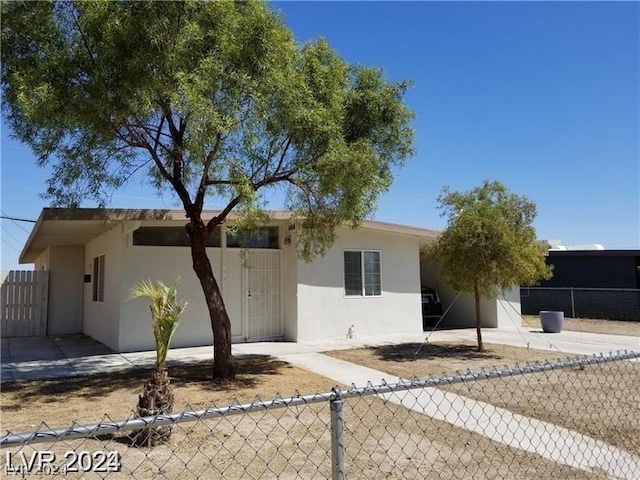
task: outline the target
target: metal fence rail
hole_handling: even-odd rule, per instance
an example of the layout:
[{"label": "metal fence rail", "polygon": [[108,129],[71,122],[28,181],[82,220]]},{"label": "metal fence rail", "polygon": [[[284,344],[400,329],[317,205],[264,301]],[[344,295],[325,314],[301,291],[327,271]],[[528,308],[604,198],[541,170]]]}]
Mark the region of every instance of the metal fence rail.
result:
[{"label": "metal fence rail", "polygon": [[[164,416],[113,421],[107,418],[93,425],[76,425],[63,429],[50,429],[44,424],[38,431],[16,434],[9,432],[0,439],[2,454],[1,465],[4,475],[44,475],[79,478],[339,478],[640,478],[640,352],[623,353],[502,369],[341,390],[335,387],[331,392],[210,408]],[[135,436],[141,429],[172,425],[172,437],[168,443],[150,448],[133,446]]]},{"label": "metal fence rail", "polygon": [[566,317],[579,318],[606,319],[632,321],[640,321],[640,289],[577,288],[521,287],[520,292],[522,314],[537,315],[540,311],[547,310],[563,311]]}]

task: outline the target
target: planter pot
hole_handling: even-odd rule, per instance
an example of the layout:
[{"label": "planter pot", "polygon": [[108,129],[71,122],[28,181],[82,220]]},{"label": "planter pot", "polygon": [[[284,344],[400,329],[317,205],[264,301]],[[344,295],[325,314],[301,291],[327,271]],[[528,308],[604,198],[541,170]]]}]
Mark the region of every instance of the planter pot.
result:
[{"label": "planter pot", "polygon": [[540,311],[540,319],[542,328],[545,333],[559,333],[562,331],[564,316],[564,311]]}]

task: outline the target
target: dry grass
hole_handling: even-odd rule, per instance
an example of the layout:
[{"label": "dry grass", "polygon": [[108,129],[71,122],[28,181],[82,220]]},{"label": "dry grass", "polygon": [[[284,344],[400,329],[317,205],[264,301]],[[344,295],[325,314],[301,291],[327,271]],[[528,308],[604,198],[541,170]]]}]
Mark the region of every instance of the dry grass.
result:
[{"label": "dry grass", "polygon": [[[603,334],[617,335],[636,336],[640,337],[640,322],[592,319],[572,318],[564,317],[563,330]],[[523,319],[522,323],[523,327],[528,328],[540,329],[540,320],[538,316],[530,315],[523,315]]]},{"label": "dry grass", "polygon": [[[461,395],[498,406],[523,415],[554,423],[594,437],[636,453],[640,453],[640,391],[637,387],[640,383],[640,363],[618,362],[612,364],[591,366],[584,369],[566,369],[549,372],[448,386],[443,388]],[[559,356],[551,352],[500,345],[486,344],[486,352],[477,352],[474,342],[454,343],[409,344],[327,352],[331,356],[389,373],[404,379],[434,377],[470,370],[474,372],[499,366],[539,362]]]},{"label": "dry grass", "polygon": [[[150,371],[136,370],[66,378],[28,381],[2,382],[0,400],[2,407],[2,430],[18,431],[32,430],[44,421],[51,427],[66,427],[74,421],[78,423],[95,423],[105,414],[115,421],[130,417],[136,405],[144,383],[150,375]],[[204,408],[214,403],[221,406],[229,405],[235,402],[248,403],[258,397],[265,401],[271,400],[278,394],[292,397],[298,388],[304,388],[305,392],[325,392],[336,384],[332,380],[300,369],[272,357],[264,355],[246,355],[235,357],[237,375],[234,381],[219,383],[211,382],[212,363],[208,362],[170,367],[169,372],[175,393],[174,412],[178,412],[190,407],[194,409]]]},{"label": "dry grass", "polygon": [[[37,444],[21,449],[27,457],[35,450],[56,451],[60,464],[65,451],[118,451],[121,456],[121,473],[108,473],[109,478],[162,478],[186,480],[192,478],[328,478],[330,474],[330,421],[328,404],[324,402],[297,407],[276,409],[176,425],[169,443],[151,449],[130,447],[129,432],[89,439]],[[534,454],[526,453],[375,397],[347,399],[345,406],[348,478],[416,478],[487,479],[496,477],[517,479],[558,478],[607,478],[599,472],[587,472],[563,466]],[[2,383],[3,428],[15,431],[30,431],[44,420],[49,427],[68,426],[72,420],[82,423],[95,423],[104,413],[117,420],[130,416],[148,372],[125,372],[64,379]],[[268,356],[252,355],[235,358],[238,374],[235,381],[215,385],[209,380],[212,365],[206,363],[170,368],[176,395],[175,412],[187,407],[202,408],[214,402],[220,406],[229,405],[235,397],[243,404],[257,397],[270,401],[278,392],[288,397],[297,389],[303,394],[328,391],[335,382],[294,367]],[[482,359],[470,349],[463,346],[456,350],[439,348],[421,353],[438,360],[443,367],[457,357],[461,363],[474,359],[494,364],[504,352],[490,352]],[[386,361],[400,365],[414,362],[386,350]],[[0,458],[0,468],[4,471],[8,450],[17,458],[19,448],[4,449]],[[103,478],[101,474],[67,474],[67,478]]]},{"label": "dry grass", "polygon": [[460,342],[412,343],[396,345],[385,345],[367,348],[322,352],[330,356],[392,374],[403,379],[434,377],[453,374],[460,371],[488,369],[532,362],[542,362],[550,360],[573,358],[559,352],[530,349],[498,344],[485,344],[485,352],[477,352],[477,343],[469,341]]},{"label": "dry grass", "polygon": [[[95,452],[100,450],[117,451],[121,456],[121,472],[108,474],[108,478],[134,478],[138,479],[245,478],[331,478],[330,414],[327,403],[316,403],[294,408],[272,410],[176,425],[169,443],[152,448],[131,448],[125,435],[107,436],[26,447],[22,450],[28,459],[33,449],[54,450],[60,459],[66,450]],[[569,479],[604,479],[604,475],[563,466],[534,454],[518,450],[374,397],[364,397],[345,401],[344,414],[347,421],[345,434],[347,478],[378,479],[396,478],[491,479],[495,478],[516,479],[558,478]],[[103,478],[90,473],[81,478]],[[4,468],[5,454],[0,459],[0,467]],[[19,456],[16,449],[11,449],[15,459]]]}]

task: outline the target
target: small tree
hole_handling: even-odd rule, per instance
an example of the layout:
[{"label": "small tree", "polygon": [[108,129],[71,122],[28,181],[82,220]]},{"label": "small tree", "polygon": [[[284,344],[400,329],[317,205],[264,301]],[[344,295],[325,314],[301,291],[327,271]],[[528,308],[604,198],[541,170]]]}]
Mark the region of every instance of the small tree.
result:
[{"label": "small tree", "polygon": [[481,328],[480,297],[493,298],[515,286],[525,284],[529,285],[551,276],[551,267],[545,264],[546,246],[537,240],[532,223],[536,215],[536,205],[525,197],[513,194],[499,182],[484,181],[482,186],[464,193],[452,192],[446,186],[438,198],[439,207],[449,223],[433,246],[427,248],[426,254],[438,261],[441,275],[456,291],[472,293],[475,299],[476,325],[479,351],[484,351]]},{"label": "small tree", "polygon": [[[207,240],[234,210],[247,226],[263,221],[269,190],[278,189],[285,199],[284,206],[293,212],[300,254],[307,260],[326,251],[335,239],[335,228],[344,224],[354,227],[373,211],[379,194],[391,185],[395,166],[401,165],[412,153],[412,113],[402,101],[408,83],[386,81],[379,69],[350,65],[322,40],[299,46],[280,17],[261,1],[118,2],[69,0],[43,2],[2,2],[2,96],[5,119],[15,137],[31,147],[41,165],[53,166],[46,196],[59,206],[75,206],[90,200],[106,206],[113,192],[139,173],[147,173],[146,180],[160,191],[167,191],[184,210],[191,247],[191,262],[204,294],[213,333],[214,378],[231,378],[234,372],[231,350],[231,323],[206,251]],[[214,196],[224,205],[220,213],[208,220],[201,215],[208,199]]]},{"label": "small tree", "polygon": [[[165,362],[172,337],[178,325],[180,317],[188,304],[177,297],[177,282],[169,287],[160,281],[153,282],[149,280],[137,283],[131,288],[130,299],[146,297],[151,301],[150,307],[153,331],[156,349],[156,365],[149,381],[145,384],[143,393],[139,398],[136,412],[137,416],[142,417],[161,415],[172,413],[174,396]],[[169,439],[171,432],[171,425],[138,431],[135,440],[136,444],[150,446],[164,442]]]}]

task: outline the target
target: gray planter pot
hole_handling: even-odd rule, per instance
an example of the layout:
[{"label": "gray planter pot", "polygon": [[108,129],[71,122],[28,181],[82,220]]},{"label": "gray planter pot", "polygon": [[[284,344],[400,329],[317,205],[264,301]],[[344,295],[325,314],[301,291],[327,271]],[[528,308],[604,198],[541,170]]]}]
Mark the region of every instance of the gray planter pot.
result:
[{"label": "gray planter pot", "polygon": [[540,311],[540,319],[542,328],[545,333],[560,333],[562,330],[564,318],[564,311]]}]

